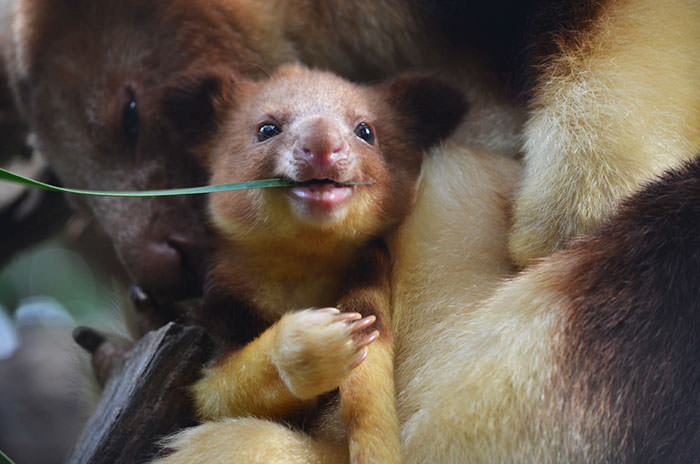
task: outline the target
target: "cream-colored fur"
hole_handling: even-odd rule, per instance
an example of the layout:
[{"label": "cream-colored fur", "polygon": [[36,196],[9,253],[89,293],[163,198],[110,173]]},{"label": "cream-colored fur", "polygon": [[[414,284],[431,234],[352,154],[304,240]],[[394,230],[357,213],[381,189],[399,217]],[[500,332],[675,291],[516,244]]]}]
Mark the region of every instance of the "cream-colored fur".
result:
[{"label": "cream-colored fur", "polygon": [[[563,319],[571,302],[562,291],[561,278],[572,264],[567,259],[549,258],[514,278],[506,249],[507,201],[520,169],[516,161],[449,144],[432,152],[425,162],[416,207],[398,233],[395,252],[399,258],[395,264],[394,316],[396,383],[403,459],[407,463],[512,463],[606,462],[618,452],[605,429],[594,424],[582,425],[568,411],[561,383],[568,380],[556,377],[557,358],[562,349]],[[214,429],[239,443],[242,437],[252,447],[259,447],[270,452],[264,456],[271,462],[339,462],[323,456],[324,446],[306,435],[250,420],[240,423],[240,429],[230,433],[224,424],[208,424],[184,433],[174,447],[181,449],[168,463],[187,462],[191,450],[205,450],[221,444],[204,432]],[[291,439],[290,453],[276,447],[278,442]],[[299,446],[305,447],[305,461],[298,461]]]},{"label": "cream-colored fur", "polygon": [[509,310],[504,310],[496,300],[486,309],[480,305],[513,270],[505,247],[509,198],[519,172],[518,163],[449,144],[431,155],[427,160],[415,211],[402,226],[399,236],[395,281],[396,384],[403,453],[407,463],[440,462],[511,462],[515,442],[525,439],[539,402],[525,395],[547,376],[548,317],[523,315],[515,298],[530,299],[532,294],[525,288],[507,295]]},{"label": "cream-colored fur", "polygon": [[676,166],[695,155],[700,147],[700,5],[697,0],[637,0],[609,2],[596,22],[572,44],[562,44],[562,50],[544,66],[525,129],[525,172],[515,206],[515,221],[509,245],[515,259],[522,265],[560,248],[570,238],[592,230],[613,212],[621,199],[668,168]]},{"label": "cream-colored fur", "polygon": [[448,315],[440,323],[430,346],[414,344],[410,351],[423,356],[425,363],[404,374],[407,383],[399,392],[399,410],[402,414],[402,444],[407,463],[437,462],[441,463],[548,462],[571,462],[566,453],[576,443],[559,440],[559,430],[568,426],[547,418],[550,379],[558,301],[541,286],[541,273],[507,283],[485,304],[473,309]]},{"label": "cream-colored fur", "polygon": [[[557,414],[563,401],[556,396],[552,368],[557,351],[559,310],[569,302],[549,285],[561,272],[556,261],[544,263],[515,279],[502,282],[512,271],[504,244],[508,225],[505,207],[510,183],[518,173],[509,161],[449,145],[433,152],[426,162],[416,208],[397,235],[394,310],[396,384],[403,451],[405,462],[594,462],[604,459],[606,450],[615,445],[604,440],[591,440]],[[616,209],[617,203],[644,181],[696,154],[700,141],[700,17],[698,1],[653,2],[641,0],[634,2],[612,2],[590,31],[580,37],[579,42],[548,63],[539,86],[525,132],[526,170],[516,206],[516,221],[510,247],[520,263],[527,263],[560,247],[569,238],[592,229]],[[309,444],[309,453],[314,456],[316,444]],[[282,453],[278,462],[288,462]]]}]

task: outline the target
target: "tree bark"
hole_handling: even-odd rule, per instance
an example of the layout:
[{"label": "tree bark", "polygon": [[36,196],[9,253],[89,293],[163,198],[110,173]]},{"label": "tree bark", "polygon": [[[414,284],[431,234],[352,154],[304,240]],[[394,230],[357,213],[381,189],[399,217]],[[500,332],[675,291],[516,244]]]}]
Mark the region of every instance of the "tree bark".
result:
[{"label": "tree bark", "polygon": [[120,373],[111,378],[106,385],[96,409],[88,421],[69,459],[68,463],[144,463],[158,454],[158,440],[182,428],[196,424],[188,388],[197,378],[203,365],[210,357],[213,345],[202,328],[194,326],[184,326],[174,323],[169,323],[160,329],[146,334],[127,355]]}]

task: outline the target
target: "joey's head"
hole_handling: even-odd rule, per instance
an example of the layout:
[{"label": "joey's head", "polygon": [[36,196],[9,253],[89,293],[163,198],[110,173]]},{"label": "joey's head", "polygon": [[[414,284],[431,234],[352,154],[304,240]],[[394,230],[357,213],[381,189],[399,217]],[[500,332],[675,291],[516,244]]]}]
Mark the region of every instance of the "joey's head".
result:
[{"label": "joey's head", "polygon": [[331,74],[288,65],[262,82],[239,82],[234,86],[227,103],[220,104],[221,115],[218,128],[207,148],[206,158],[214,183],[270,178],[281,178],[297,184],[286,188],[217,193],[212,196],[210,206],[214,223],[223,234],[238,239],[253,237],[258,240],[267,236],[313,238],[328,235],[355,239],[380,234],[400,221],[410,208],[421,163],[423,150],[448,135],[460,120],[465,108],[464,100],[458,92],[437,79],[418,76],[405,76],[377,86],[362,86],[351,83]]}]

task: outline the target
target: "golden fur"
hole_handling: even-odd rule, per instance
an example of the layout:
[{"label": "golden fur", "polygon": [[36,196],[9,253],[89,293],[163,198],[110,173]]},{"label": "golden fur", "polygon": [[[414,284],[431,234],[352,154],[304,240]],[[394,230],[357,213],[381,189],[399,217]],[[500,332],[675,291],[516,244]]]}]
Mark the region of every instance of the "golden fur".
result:
[{"label": "golden fur", "polygon": [[[404,462],[633,462],[653,456],[692,456],[697,442],[678,442],[677,436],[687,436],[688,422],[673,423],[678,413],[660,419],[670,421],[671,435],[657,434],[658,415],[668,408],[685,408],[668,397],[632,416],[631,404],[648,403],[654,396],[624,383],[631,370],[616,370],[578,353],[590,365],[583,371],[565,352],[586,353],[581,336],[567,328],[577,316],[577,305],[589,305],[594,324],[608,320],[605,311],[615,312],[619,304],[635,295],[619,294],[625,282],[648,279],[645,273],[633,274],[623,265],[597,270],[607,257],[614,258],[620,235],[602,235],[599,239],[587,239],[569,252],[556,254],[508,281],[513,271],[505,243],[509,226],[509,199],[517,183],[519,163],[448,142],[425,157],[414,209],[397,233],[392,252],[397,259],[393,273],[393,331],[395,338],[395,382],[402,451]],[[254,448],[286,438],[292,432],[286,428],[255,434],[261,424],[251,421],[230,434],[233,440]],[[323,440],[310,440],[303,457],[283,453],[265,458],[280,463],[312,462],[325,459]],[[615,358],[625,344],[646,351],[648,339],[636,339],[631,344],[624,333],[613,332],[603,346],[603,356]],[[580,275],[583,264],[594,267],[592,274],[613,289],[613,293],[598,295]],[[691,372],[671,368],[669,376],[655,380],[660,391],[674,390]],[[196,428],[181,434],[180,450],[189,450],[209,446]],[[634,368],[650,374],[663,366],[644,358]],[[644,225],[621,225],[618,233],[626,235],[645,230]],[[632,240],[640,255],[648,255],[644,240]],[[684,289],[672,287],[662,278],[662,284],[673,293]],[[661,327],[661,337],[674,338],[674,334]],[[597,368],[607,368],[604,378],[597,379]],[[647,304],[654,313],[658,302],[652,298]],[[661,347],[654,359],[664,359],[667,355]],[[654,213],[662,225],[665,216]],[[177,452],[169,462],[179,462]]]},{"label": "golden fur", "polygon": [[[695,0],[673,0],[669,2],[608,0],[601,2],[582,2],[580,7],[544,2],[529,12],[536,22],[546,22],[558,9],[573,11],[581,16],[577,23],[530,37],[549,51],[526,62],[534,81],[527,104],[529,109],[522,135],[525,168],[515,202],[509,248],[516,262],[523,266],[564,246],[570,239],[595,229],[612,213],[623,198],[660,173],[693,157],[700,147],[700,55],[700,3]],[[492,92],[483,93],[483,84],[491,77],[474,53],[479,45],[451,43],[415,12],[412,2],[384,4],[323,4],[301,1],[266,11],[264,28],[285,32],[300,44],[300,59],[358,78],[407,67],[434,68],[460,82],[479,110],[472,112],[454,139],[510,155],[519,147],[512,142],[511,130],[519,131],[518,106],[507,104]],[[336,47],[352,51],[348,54],[363,57],[348,67],[349,60],[334,51]],[[321,36],[330,41],[328,47],[309,46]],[[444,28],[461,24],[461,16]],[[521,43],[517,49],[526,51],[529,43]],[[362,13],[372,9],[371,21]],[[494,124],[478,123],[489,117]],[[247,9],[248,16],[255,17],[255,11]],[[464,18],[463,28],[473,24]],[[362,53],[371,44],[372,53]],[[307,21],[310,16],[320,20]]]},{"label": "golden fur", "polygon": [[296,432],[278,423],[249,417],[216,422],[209,422],[195,428],[187,429],[167,439],[163,444],[169,448],[181,450],[177,453],[156,461],[161,464],[191,463],[195,462],[222,463],[243,462],[253,464],[257,463],[261,464],[279,462],[305,464],[339,463],[347,461],[347,448],[317,442],[307,435]]},{"label": "golden fur", "polygon": [[[700,157],[694,163],[664,177],[628,199],[606,227],[575,242],[569,250],[555,254],[501,285],[481,304],[445,315],[430,346],[425,341],[411,347],[412,354],[424,352],[426,356],[403,373],[397,356],[398,409],[402,425],[402,447],[407,462],[581,462],[695,462],[700,452],[696,413],[698,377],[697,365],[698,285],[694,275],[700,265],[698,230],[700,183]],[[401,380],[402,374],[409,380],[407,389]],[[463,287],[465,301],[470,289]]]}]

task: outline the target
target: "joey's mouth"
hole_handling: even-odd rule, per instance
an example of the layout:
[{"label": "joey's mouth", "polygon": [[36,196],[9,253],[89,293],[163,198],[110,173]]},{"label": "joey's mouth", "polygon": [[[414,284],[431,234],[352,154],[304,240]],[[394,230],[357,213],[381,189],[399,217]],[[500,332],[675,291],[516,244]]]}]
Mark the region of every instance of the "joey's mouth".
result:
[{"label": "joey's mouth", "polygon": [[321,218],[336,213],[349,203],[355,191],[355,187],[356,183],[350,182],[345,183],[330,179],[309,179],[304,181],[289,181],[295,185],[288,188],[287,192],[293,203],[300,207],[305,215],[310,215],[314,217]]}]

